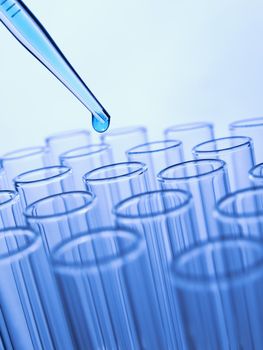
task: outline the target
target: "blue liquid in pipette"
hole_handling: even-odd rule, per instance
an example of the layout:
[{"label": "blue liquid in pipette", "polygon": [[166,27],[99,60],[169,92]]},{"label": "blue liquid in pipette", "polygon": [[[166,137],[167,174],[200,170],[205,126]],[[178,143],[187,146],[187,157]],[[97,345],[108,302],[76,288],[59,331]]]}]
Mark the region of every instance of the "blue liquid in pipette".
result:
[{"label": "blue liquid in pipette", "polygon": [[74,69],[45,29],[33,14],[21,0],[0,0],[0,20],[26,49],[34,56],[70,90],[76,97],[92,114],[92,124],[94,129],[98,132],[103,132],[108,129],[110,122],[110,117],[105,109],[97,99]]}]

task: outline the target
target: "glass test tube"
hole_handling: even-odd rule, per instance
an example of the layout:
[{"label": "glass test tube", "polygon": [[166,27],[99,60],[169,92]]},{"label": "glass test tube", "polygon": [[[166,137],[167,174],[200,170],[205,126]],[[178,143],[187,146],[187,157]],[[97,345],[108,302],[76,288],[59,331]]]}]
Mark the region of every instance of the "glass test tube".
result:
[{"label": "glass test tube", "polygon": [[111,147],[106,144],[92,144],[92,145],[84,147],[74,149],[62,154],[60,157],[60,162],[62,165],[69,166],[73,171],[74,184],[76,189],[80,190],[84,190],[85,186],[82,177],[88,172],[94,169],[113,163],[113,159]]},{"label": "glass test tube", "polygon": [[57,193],[61,193],[67,191],[73,190],[73,184],[72,171],[69,167],[63,166],[52,166],[33,170],[20,174],[14,179],[15,187],[18,192],[20,196],[23,207],[25,208],[32,203],[40,199]]},{"label": "glass test tube", "polygon": [[262,134],[263,130],[263,117],[259,117],[257,118],[253,118],[240,120],[234,122],[229,125],[229,129],[232,136],[240,136],[240,135],[249,137],[253,140],[254,148],[256,164],[259,163],[263,162],[262,148],[263,146]]},{"label": "glass test tube", "polygon": [[0,165],[4,169],[6,178],[6,183],[9,189],[13,189],[14,185],[13,180],[17,175],[30,170],[43,167],[48,165],[49,154],[47,148],[43,147],[31,147],[27,148],[21,149],[7,153],[0,157]]},{"label": "glass test tube", "polygon": [[193,160],[174,165],[163,170],[159,173],[158,178],[163,189],[180,189],[188,191],[192,194],[194,202],[194,207],[196,214],[200,235],[200,239],[203,240],[217,235],[217,226],[213,214],[216,202],[223,197],[229,192],[229,181],[225,162],[221,160],[211,159],[202,159],[198,160]]},{"label": "glass test tube", "polygon": [[54,350],[61,349],[73,349],[72,344],[61,303],[57,291],[54,277],[47,259],[41,240],[40,236],[26,228],[13,228],[0,231],[0,272],[1,278],[4,283],[0,283],[0,300],[2,319],[8,332],[8,339],[4,339],[4,343],[11,343],[13,349],[49,349]]},{"label": "glass test tube", "polygon": [[71,333],[77,349],[123,349],[127,350],[138,349],[149,349],[153,350],[166,349],[166,340],[162,331],[163,327],[158,314],[158,306],[155,296],[153,283],[146,264],[145,243],[136,233],[130,230],[105,229],[83,234],[57,247],[52,255],[52,261],[64,305],[71,327]]},{"label": "glass test tube", "polygon": [[172,265],[172,273],[175,293],[179,305],[182,328],[187,349],[194,349],[198,350],[209,349],[261,349],[263,345],[262,331],[263,313],[263,302],[262,298],[263,288],[263,247],[262,240],[257,240],[245,238],[230,238],[205,242],[190,249],[176,257]]},{"label": "glass test tube", "polygon": [[0,190],[6,190],[8,188],[7,181],[4,169],[2,168],[0,168]]},{"label": "glass test tube", "polygon": [[123,128],[111,129],[107,131],[100,136],[103,143],[107,143],[112,147],[113,153],[113,157],[114,163],[122,162],[126,162],[128,160],[127,157],[126,152],[131,148],[138,145],[147,143],[148,141],[147,128],[140,126],[134,126],[132,127],[127,127]]},{"label": "glass test tube", "polygon": [[147,177],[149,190],[155,190],[160,188],[160,184],[157,180],[157,174],[163,169],[174,164],[181,163],[182,161],[182,145],[181,141],[173,140],[166,140],[162,141],[152,142],[137,146],[127,151],[127,154],[129,161],[138,161],[142,162],[146,164],[148,169]]},{"label": "glass test tube", "polygon": [[263,187],[254,187],[237,191],[226,196],[219,200],[216,206],[215,215],[219,229],[223,233],[227,232],[241,236],[247,236],[252,232],[254,236],[263,238]]},{"label": "glass test tube", "polygon": [[25,222],[22,212],[22,207],[21,205],[19,196],[17,192],[9,190],[0,190],[0,229],[2,229],[10,227],[20,226],[24,224]]},{"label": "glass test tube", "polygon": [[256,165],[251,169],[250,168],[249,174],[249,178],[252,186],[259,187],[263,186],[263,163],[261,163]]},{"label": "glass test tube", "polygon": [[36,232],[40,233],[42,237],[46,251],[49,253],[61,242],[75,235],[80,232],[89,230],[89,213],[94,204],[95,196],[89,192],[83,191],[73,191],[54,195],[38,200],[27,207],[24,213],[28,225]]},{"label": "glass test tube", "polygon": [[124,162],[122,163],[117,163],[95,169],[87,173],[83,178],[86,185],[87,189],[95,194],[97,198],[97,202],[92,211],[92,227],[95,228],[114,226],[115,218],[112,212],[115,205],[122,200],[132,195],[140,193],[147,190],[146,174],[147,170],[145,164],[138,162]]},{"label": "glass test tube", "polygon": [[248,174],[249,170],[254,166],[254,155],[253,144],[250,138],[243,136],[236,136],[234,137],[227,137],[216,139],[202,143],[194,147],[193,150],[194,157],[197,159],[206,159],[210,158],[221,159],[225,161],[227,165],[231,192],[243,188],[248,187],[250,184]]},{"label": "glass test tube", "polygon": [[180,140],[182,143],[183,154],[183,158],[185,161],[193,159],[192,148],[198,143],[204,142],[209,140],[214,139],[214,126],[212,123],[204,122],[195,122],[191,123],[181,124],[171,126],[164,131],[165,138],[169,140]]},{"label": "glass test tube", "polygon": [[127,227],[131,228],[139,232],[146,242],[148,258],[149,258],[149,268],[154,281],[156,294],[165,331],[165,337],[168,343],[167,349],[183,349],[184,345],[181,338],[180,331],[180,323],[177,317],[177,307],[171,287],[171,283],[169,273],[169,267],[173,257],[190,245],[199,240],[199,234],[193,207],[193,202],[191,194],[182,190],[163,190],[144,193],[134,196],[122,201],[115,207],[116,223],[119,228]]},{"label": "glass test tube", "polygon": [[86,130],[72,130],[70,131],[66,131],[57,133],[46,138],[45,141],[47,146],[50,151],[50,160],[53,165],[59,165],[59,156],[64,153],[72,149],[84,146],[88,146],[91,142],[91,133]]}]

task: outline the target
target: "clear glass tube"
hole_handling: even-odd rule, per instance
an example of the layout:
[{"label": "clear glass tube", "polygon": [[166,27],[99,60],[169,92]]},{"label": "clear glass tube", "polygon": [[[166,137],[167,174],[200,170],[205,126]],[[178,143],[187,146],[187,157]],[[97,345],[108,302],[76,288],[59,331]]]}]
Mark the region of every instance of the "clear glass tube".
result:
[{"label": "clear glass tube", "polygon": [[52,262],[60,289],[62,299],[70,321],[72,338],[75,340],[76,348],[81,350],[92,349],[168,349],[166,340],[163,331],[163,326],[159,317],[153,282],[148,271],[147,259],[144,240],[131,230],[105,229],[83,234],[59,246],[52,254]]},{"label": "clear glass tube", "polygon": [[57,133],[46,138],[45,142],[47,146],[50,151],[50,160],[53,165],[57,165],[61,163],[59,163],[59,156],[64,153],[72,149],[80,147],[87,146],[91,143],[91,133],[86,130],[71,130]]},{"label": "clear glass tube", "polygon": [[126,152],[131,148],[138,145],[147,143],[148,139],[147,128],[140,126],[134,126],[132,127],[127,127],[123,128],[111,129],[100,136],[102,142],[108,144],[112,147],[113,153],[113,157],[114,163],[123,162],[128,161]]},{"label": "clear glass tube", "polygon": [[198,160],[193,160],[174,165],[163,170],[159,173],[158,178],[163,189],[180,189],[188,191],[192,194],[194,202],[194,207],[196,214],[201,240],[214,237],[218,234],[215,220],[212,214],[216,203],[219,199],[225,196],[229,191],[229,181],[225,162],[221,160],[209,159],[202,159]]},{"label": "clear glass tube", "polygon": [[22,212],[22,208],[19,197],[18,193],[14,191],[8,190],[0,190],[0,229],[2,229],[10,227],[20,226],[24,224],[25,222]]},{"label": "clear glass tube", "polygon": [[257,187],[259,186],[263,186],[263,163],[261,163],[256,165],[251,169],[250,169],[249,173],[249,177],[251,184],[252,185]]},{"label": "clear glass tube", "polygon": [[248,175],[249,170],[254,166],[254,153],[252,140],[250,138],[243,136],[236,136],[234,137],[227,137],[216,139],[202,143],[194,147],[193,150],[194,157],[197,159],[207,159],[211,158],[220,159],[225,161],[227,165],[231,192],[243,188],[248,187],[250,183]]},{"label": "clear glass tube", "polygon": [[214,139],[214,126],[212,123],[204,122],[191,122],[193,123],[180,124],[172,126],[164,130],[164,134],[166,139],[171,140],[180,140],[182,143],[183,154],[183,158],[185,161],[193,159],[192,148],[198,143],[204,142],[209,140]]},{"label": "clear glass tube", "polygon": [[24,172],[29,171],[33,169],[40,168],[48,165],[49,159],[49,153],[46,147],[30,147],[29,148],[25,148],[13,151],[0,156],[0,167],[4,168],[6,179],[6,183],[9,189],[13,189],[14,185],[13,180],[16,176]]},{"label": "clear glass tube", "polygon": [[6,190],[8,187],[6,177],[5,172],[3,168],[0,168],[0,190]]},{"label": "clear glass tube", "polygon": [[21,174],[14,178],[15,187],[18,192],[20,196],[23,207],[25,208],[32,203],[42,198],[58,193],[69,191],[74,189],[73,181],[72,172],[71,168],[64,166],[52,166],[33,170]]},{"label": "clear glass tube", "polygon": [[254,146],[255,157],[256,163],[260,163],[263,162],[262,148],[263,146],[262,134],[263,130],[263,117],[257,117],[259,118],[255,118],[245,119],[233,122],[229,125],[229,129],[232,136],[240,136],[240,135],[249,137],[252,139]]},{"label": "clear glass tube", "polygon": [[157,180],[157,174],[163,169],[174,164],[182,162],[182,145],[181,141],[173,140],[166,140],[162,141],[152,142],[137,146],[127,151],[127,154],[129,161],[138,161],[146,164],[148,169],[147,177],[149,190],[155,190],[160,188],[160,184]]},{"label": "clear glass tube", "polygon": [[145,164],[138,162],[125,162],[121,163],[117,163],[95,169],[84,175],[84,181],[88,190],[95,194],[97,198],[97,202],[92,212],[92,228],[97,228],[108,227],[114,225],[115,219],[114,215],[112,213],[114,206],[123,199],[135,194],[141,193],[147,190],[146,174],[147,170]]},{"label": "clear glass tube", "polygon": [[240,236],[246,236],[251,234],[257,237],[263,237],[263,187],[254,187],[237,191],[226,196],[219,200],[216,206],[215,215],[219,229],[224,233],[229,233],[236,234]]},{"label": "clear glass tube", "polygon": [[88,172],[94,169],[113,163],[113,159],[112,150],[110,146],[106,144],[92,144],[92,145],[84,147],[74,149],[62,154],[60,157],[60,163],[63,165],[68,166],[73,169],[74,184],[76,189],[83,190],[85,189],[85,185],[83,181],[83,176]]},{"label": "clear glass tube", "polygon": [[171,287],[171,283],[169,273],[169,267],[173,257],[190,245],[199,240],[199,235],[193,205],[193,200],[190,193],[180,190],[167,190],[161,191],[148,192],[131,197],[121,202],[115,207],[116,223],[119,228],[131,228],[139,232],[146,241],[147,251],[149,262],[149,268],[154,281],[156,294],[165,331],[165,337],[168,343],[168,349],[183,349],[184,345],[181,338],[180,329],[180,323],[178,319],[177,307]]},{"label": "clear glass tube", "polygon": [[45,253],[40,236],[26,228],[13,228],[0,231],[0,272],[1,278],[4,283],[0,283],[0,298],[1,312],[12,344],[14,349],[25,349],[29,350],[42,349],[73,349],[67,325],[65,321],[65,317],[56,287],[55,280]]},{"label": "clear glass tube", "polygon": [[42,237],[46,251],[49,253],[61,242],[72,237],[80,232],[89,230],[89,214],[94,204],[95,196],[91,193],[83,191],[73,191],[54,195],[44,198],[33,203],[27,207],[24,213],[27,223],[34,231],[40,233]]},{"label": "clear glass tube", "polygon": [[201,350],[206,349],[259,349],[263,348],[262,328],[263,316],[262,312],[263,306],[263,246],[262,241],[244,238],[229,238],[222,240],[208,241],[189,250],[177,256],[172,264],[172,274],[174,286],[174,291],[178,301],[181,322],[187,349]]}]

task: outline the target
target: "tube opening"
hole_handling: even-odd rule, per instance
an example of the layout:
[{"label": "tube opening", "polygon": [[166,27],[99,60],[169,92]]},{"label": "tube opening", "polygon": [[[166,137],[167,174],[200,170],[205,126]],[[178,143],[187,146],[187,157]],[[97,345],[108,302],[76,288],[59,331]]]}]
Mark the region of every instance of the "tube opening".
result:
[{"label": "tube opening", "polygon": [[163,191],[156,191],[148,192],[131,197],[124,200],[119,203],[114,209],[114,213],[117,217],[122,218],[137,220],[147,219],[151,219],[155,217],[166,215],[173,213],[178,215],[182,213],[182,211],[187,210],[191,204],[192,198],[191,194],[185,191],[181,190],[165,190]]},{"label": "tube opening", "polygon": [[11,203],[16,199],[18,199],[18,195],[17,192],[9,190],[0,190],[0,205],[1,207],[7,205]]},{"label": "tube opening", "polygon": [[49,136],[45,140],[47,144],[51,143],[52,141],[71,138],[80,137],[78,136],[83,135],[89,137],[90,137],[90,132],[89,132],[86,130],[78,129],[80,130],[70,130],[59,132]]},{"label": "tube opening", "polygon": [[50,180],[55,179],[59,177],[63,177],[67,174],[72,172],[72,171],[69,167],[63,166],[52,166],[50,167],[46,167],[40,168],[25,172],[17,176],[14,180],[15,184],[19,186],[19,185],[37,183]]},{"label": "tube opening", "polygon": [[213,159],[201,159],[197,160],[192,160],[173,165],[161,171],[158,175],[158,180],[162,182],[163,181],[176,180],[180,181],[181,180],[196,179],[202,177],[213,175],[219,171],[223,170],[225,167],[225,162],[221,160]]},{"label": "tube opening", "polygon": [[16,227],[18,228],[11,228],[0,230],[0,265],[10,264],[14,262],[22,259],[37,250],[41,243],[40,237],[32,231],[26,228],[22,228]]},{"label": "tube opening", "polygon": [[81,147],[75,148],[60,155],[60,159],[63,160],[78,158],[89,156],[94,155],[92,154],[97,154],[104,151],[109,149],[110,147],[109,145],[105,144],[92,144],[92,145]]},{"label": "tube opening", "polygon": [[19,159],[29,157],[46,152],[46,148],[44,147],[27,147],[29,148],[24,148],[12,151],[7,153],[0,157],[0,161],[6,161]]},{"label": "tube opening", "polygon": [[196,291],[199,289],[206,291],[208,287],[216,288],[219,286],[229,288],[230,285],[237,284],[242,284],[248,282],[248,278],[254,277],[262,273],[263,261],[263,241],[244,238],[235,238],[229,237],[223,239],[205,242],[195,246],[178,255],[173,262],[171,268],[173,279],[173,283],[183,289],[192,289]]},{"label": "tube opening", "polygon": [[162,141],[158,141],[147,143],[140,145],[134,147],[127,151],[128,156],[129,155],[133,155],[145,153],[151,153],[160,152],[175,148],[181,146],[182,142],[178,140],[164,140]]},{"label": "tube opening", "polygon": [[90,183],[106,181],[117,181],[131,177],[137,176],[145,172],[147,169],[146,165],[140,162],[122,162],[108,165],[92,170],[83,176],[84,182]]},{"label": "tube opening", "polygon": [[32,220],[56,220],[61,217],[83,211],[84,212],[90,209],[94,204],[95,199],[95,195],[89,192],[83,191],[74,191],[70,192],[66,192],[58,194],[53,195],[37,201],[33,203],[27,207],[24,214],[27,219]]},{"label": "tube opening", "polygon": [[230,124],[229,127],[231,131],[231,129],[242,128],[247,128],[252,127],[263,126],[263,117],[256,117],[254,118],[249,118],[241,120],[236,121]]},{"label": "tube opening", "polygon": [[170,127],[165,130],[165,133],[169,133],[169,132],[173,131],[177,132],[190,130],[204,128],[213,128],[213,124],[208,122],[189,122],[191,123],[187,123],[174,125]]},{"label": "tube opening", "polygon": [[131,134],[140,132],[142,133],[146,133],[147,131],[145,127],[141,126],[130,126],[132,127],[127,127],[112,129],[102,135],[101,136],[102,141],[108,137],[120,136],[124,136],[127,134]]},{"label": "tube opening", "polygon": [[128,230],[116,230],[111,228],[107,229],[99,230],[87,234],[83,234],[59,245],[54,251],[53,256],[53,261],[55,266],[55,270],[61,273],[72,274],[79,272],[94,273],[102,271],[115,269],[131,262],[139,256],[144,246],[141,238],[135,232]]},{"label": "tube opening", "polygon": [[197,145],[193,149],[193,153],[197,154],[200,153],[217,153],[226,151],[233,150],[244,147],[250,147],[251,143],[251,138],[244,136],[234,136],[230,137],[227,137],[210,140]]}]

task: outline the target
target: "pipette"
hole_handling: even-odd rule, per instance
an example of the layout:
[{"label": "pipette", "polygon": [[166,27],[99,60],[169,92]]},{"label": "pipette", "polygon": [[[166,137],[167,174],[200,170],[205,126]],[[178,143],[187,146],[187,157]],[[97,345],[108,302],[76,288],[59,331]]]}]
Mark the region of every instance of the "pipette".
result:
[{"label": "pipette", "polygon": [[63,54],[49,34],[39,21],[21,0],[0,0],[0,20],[22,45],[34,56],[54,75],[63,83],[92,114],[92,124],[95,130],[102,133],[108,129],[110,121],[110,116],[77,73]]}]

